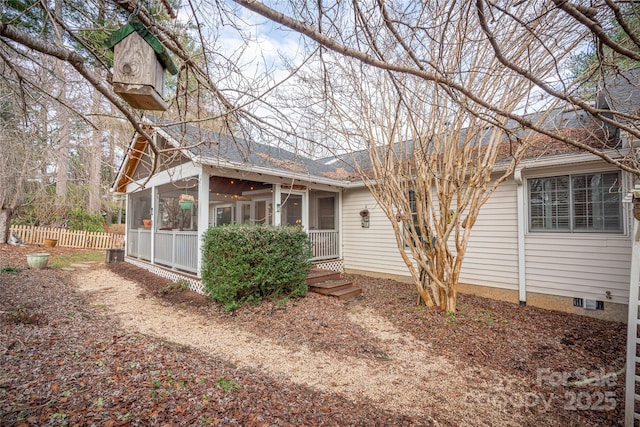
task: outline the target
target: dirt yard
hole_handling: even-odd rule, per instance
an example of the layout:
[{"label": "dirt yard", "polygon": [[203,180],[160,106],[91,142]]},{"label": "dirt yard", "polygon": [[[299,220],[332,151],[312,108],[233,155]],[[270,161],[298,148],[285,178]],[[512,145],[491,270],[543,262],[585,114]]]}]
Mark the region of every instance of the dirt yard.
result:
[{"label": "dirt yard", "polygon": [[[0,246],[0,397],[0,425],[364,425],[533,425],[584,426],[623,425],[624,377],[610,375],[624,367],[625,325],[526,307],[461,294],[458,312],[453,316],[415,306],[416,297],[411,285],[359,276],[351,278],[364,288],[362,297],[347,303],[312,294],[283,304],[269,302],[226,313],[203,297],[126,263],[94,264],[68,272],[57,269],[31,270],[26,267],[26,253],[41,252],[43,248]],[[73,251],[62,248],[51,249],[52,259]],[[570,384],[586,377],[600,379],[589,385]]]}]

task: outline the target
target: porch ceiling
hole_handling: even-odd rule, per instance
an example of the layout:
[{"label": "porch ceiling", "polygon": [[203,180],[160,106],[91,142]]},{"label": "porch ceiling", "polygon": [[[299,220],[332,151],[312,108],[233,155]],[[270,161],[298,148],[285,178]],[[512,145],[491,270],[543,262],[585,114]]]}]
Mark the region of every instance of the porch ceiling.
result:
[{"label": "porch ceiling", "polygon": [[240,195],[244,192],[271,189],[271,185],[249,180],[231,178],[216,176],[211,176],[209,186],[211,192],[219,193],[223,194]]}]

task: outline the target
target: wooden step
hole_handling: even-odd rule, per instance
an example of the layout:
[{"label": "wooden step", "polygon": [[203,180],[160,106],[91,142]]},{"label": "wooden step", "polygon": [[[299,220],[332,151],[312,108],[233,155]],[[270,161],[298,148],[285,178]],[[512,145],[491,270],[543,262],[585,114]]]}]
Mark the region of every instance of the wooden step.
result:
[{"label": "wooden step", "polygon": [[362,291],[362,289],[358,287],[352,286],[351,287],[339,290],[332,293],[329,295],[335,297],[341,300],[345,300],[357,297],[357,296],[361,295]]},{"label": "wooden step", "polygon": [[323,282],[313,284],[308,287],[310,291],[326,295],[330,294],[335,291],[341,290],[353,286],[351,282],[347,280],[341,279],[339,280],[327,280]]},{"label": "wooden step", "polygon": [[309,287],[309,291],[328,296],[336,297],[341,300],[345,300],[353,298],[361,294],[362,293],[362,289],[354,285],[351,281],[342,279],[339,272],[314,268],[309,273],[307,277],[307,284]]},{"label": "wooden step", "polygon": [[313,269],[308,273],[306,283],[310,286],[314,284],[323,282],[329,280],[340,280],[341,276],[339,272],[327,270]]}]

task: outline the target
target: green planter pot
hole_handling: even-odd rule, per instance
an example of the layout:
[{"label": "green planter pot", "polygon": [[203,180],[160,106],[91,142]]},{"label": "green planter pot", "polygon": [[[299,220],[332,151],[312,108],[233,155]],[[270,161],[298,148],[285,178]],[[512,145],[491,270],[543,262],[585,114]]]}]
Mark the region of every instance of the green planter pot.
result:
[{"label": "green planter pot", "polygon": [[41,269],[46,267],[48,263],[49,259],[49,253],[37,253],[33,254],[27,254],[27,262],[30,267],[36,269]]},{"label": "green planter pot", "polygon": [[179,205],[182,210],[188,210],[192,209],[193,205],[193,202],[188,200],[184,201],[179,201]]}]

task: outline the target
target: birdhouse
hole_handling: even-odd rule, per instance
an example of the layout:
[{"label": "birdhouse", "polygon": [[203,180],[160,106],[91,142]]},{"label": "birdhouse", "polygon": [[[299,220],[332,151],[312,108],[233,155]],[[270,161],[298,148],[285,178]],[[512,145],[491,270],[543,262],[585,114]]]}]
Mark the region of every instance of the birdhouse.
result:
[{"label": "birdhouse", "polygon": [[168,107],[164,99],[165,70],[175,75],[178,71],[166,48],[135,16],[129,22],[111,35],[108,42],[109,47],[114,50],[113,79],[113,85],[114,91],[133,107],[146,110],[154,110],[165,111]]}]

